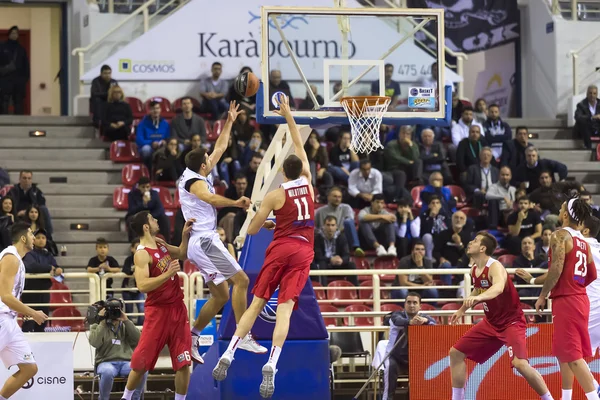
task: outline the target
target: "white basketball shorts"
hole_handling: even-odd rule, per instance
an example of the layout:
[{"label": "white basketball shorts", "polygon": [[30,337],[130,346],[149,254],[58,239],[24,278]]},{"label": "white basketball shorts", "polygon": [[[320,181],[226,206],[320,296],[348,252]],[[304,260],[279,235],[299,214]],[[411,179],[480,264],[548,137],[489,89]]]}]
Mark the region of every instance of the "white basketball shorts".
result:
[{"label": "white basketball shorts", "polygon": [[24,335],[15,318],[7,314],[0,314],[0,357],[6,368],[19,364],[33,364],[35,361],[29,344],[26,340]]},{"label": "white basketball shorts", "polygon": [[591,303],[589,318],[588,328],[589,332],[592,351],[592,354],[595,355],[597,350],[600,348],[600,310],[597,308],[600,307],[600,301],[597,300]]},{"label": "white basketball shorts", "polygon": [[202,275],[205,282],[211,282],[218,285],[227,280],[242,270],[237,261],[231,255],[220,239],[218,233],[196,234],[189,239],[187,255],[190,260],[195,263]]}]

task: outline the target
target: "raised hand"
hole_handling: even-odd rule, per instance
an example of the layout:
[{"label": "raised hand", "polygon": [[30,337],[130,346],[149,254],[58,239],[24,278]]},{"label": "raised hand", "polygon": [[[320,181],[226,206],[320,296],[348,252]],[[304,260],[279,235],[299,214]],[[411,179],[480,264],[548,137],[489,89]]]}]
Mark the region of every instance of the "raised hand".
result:
[{"label": "raised hand", "polygon": [[284,95],[276,97],[276,100],[279,106],[279,109],[275,109],[274,112],[279,115],[284,116],[288,115],[292,112],[291,111],[289,104],[289,100],[288,96]]},{"label": "raised hand", "polygon": [[196,221],[194,218],[190,218],[192,219],[187,220],[184,226],[182,231],[182,235],[189,235],[192,229],[193,223],[197,222]]},{"label": "raised hand", "polygon": [[181,267],[179,261],[177,260],[172,260],[169,264],[169,265],[166,272],[170,277],[175,276],[180,270],[181,272]]},{"label": "raised hand", "polygon": [[240,106],[235,101],[231,101],[228,113],[228,122],[229,122],[233,123],[242,112],[244,112],[245,111],[239,109]]}]

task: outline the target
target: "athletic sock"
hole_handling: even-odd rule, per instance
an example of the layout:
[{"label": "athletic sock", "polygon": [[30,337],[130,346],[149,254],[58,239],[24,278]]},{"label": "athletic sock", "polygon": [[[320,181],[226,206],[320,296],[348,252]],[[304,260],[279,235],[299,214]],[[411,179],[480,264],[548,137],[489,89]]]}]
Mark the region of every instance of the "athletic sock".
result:
[{"label": "athletic sock", "polygon": [[239,344],[242,340],[241,338],[237,336],[233,336],[230,342],[226,351],[227,352],[231,352],[232,356],[234,354]]},{"label": "athletic sock", "polygon": [[591,391],[593,392],[586,393],[586,398],[589,400],[600,400],[600,398],[597,392],[595,391]]},{"label": "athletic sock", "polygon": [[452,388],[452,400],[465,400],[465,389],[463,388]]},{"label": "athletic sock", "polygon": [[173,400],[185,400],[186,398],[186,394],[177,394],[176,392],[175,397],[175,399]]},{"label": "athletic sock", "polygon": [[125,387],[124,393],[122,399],[129,400],[131,400],[133,394],[135,390],[130,390],[126,388]]},{"label": "athletic sock", "polygon": [[201,330],[199,330],[194,327],[195,328],[192,328],[191,332],[196,335],[199,336],[201,335]]},{"label": "athletic sock", "polygon": [[271,365],[276,366],[281,352],[281,347],[276,346],[272,346],[268,363],[273,364]]},{"label": "athletic sock", "polygon": [[561,400],[572,400],[572,389],[562,389],[562,391]]},{"label": "athletic sock", "polygon": [[550,392],[546,393],[546,394],[541,396],[541,400],[553,400],[553,398]]}]

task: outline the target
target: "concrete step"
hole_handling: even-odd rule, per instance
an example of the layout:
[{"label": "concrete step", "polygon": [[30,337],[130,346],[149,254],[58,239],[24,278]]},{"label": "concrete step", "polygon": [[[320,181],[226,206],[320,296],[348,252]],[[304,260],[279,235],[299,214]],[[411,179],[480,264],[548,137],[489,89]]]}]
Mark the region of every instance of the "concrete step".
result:
[{"label": "concrete step", "polygon": [[530,130],[533,128],[551,128],[566,127],[567,125],[565,119],[549,119],[527,118],[508,118],[503,121],[507,122],[515,131],[517,126],[527,126]]},{"label": "concrete step", "polygon": [[63,208],[53,207],[49,210],[53,220],[58,218],[65,219],[82,219],[81,222],[85,223],[87,219],[98,219],[111,218],[124,219],[126,214],[124,211],[118,211],[112,208],[104,207],[106,208]]},{"label": "concrete step", "polygon": [[96,239],[100,237],[105,238],[110,243],[127,243],[127,235],[125,232],[103,231],[59,231],[53,233],[53,238],[58,244],[79,243],[95,243]]},{"label": "concrete step", "polygon": [[38,126],[91,126],[91,118],[87,116],[80,116],[76,117],[70,116],[26,116],[4,115],[0,115],[0,126],[7,125],[14,126],[16,125],[33,127],[34,130]]},{"label": "concrete step", "polygon": [[90,184],[48,184],[44,186],[43,191],[45,195],[99,195],[112,195],[115,188],[119,187],[121,185],[101,184],[96,185]]},{"label": "concrete step", "polygon": [[593,172],[583,171],[573,171],[569,168],[569,176],[582,183],[587,187],[588,184],[592,184],[600,182],[600,171]]},{"label": "concrete step", "polygon": [[[105,172],[77,172],[69,171],[55,172],[35,171],[33,178],[34,182],[41,186],[42,191],[46,191],[46,185],[55,185],[50,183],[50,178],[55,178],[66,179],[66,184],[71,185],[88,185],[92,184],[105,185],[121,185],[121,171]],[[19,174],[19,170],[14,170],[9,173],[11,182],[18,182]],[[0,165],[2,162],[0,159]]]},{"label": "concrete step", "polygon": [[[86,258],[85,263],[92,257],[96,255],[95,246],[95,239],[86,243],[66,243],[68,257],[82,257]],[[109,242],[109,254],[114,257],[120,262],[131,253],[130,250],[130,244],[122,242]],[[65,243],[56,241],[59,245]]]},{"label": "concrete step", "polygon": [[66,218],[64,219],[54,218],[54,214],[53,210],[51,210],[53,217],[53,227],[55,231],[71,231],[71,224],[79,224],[84,223],[89,225],[89,231],[111,231],[120,232],[120,219],[118,218],[95,219],[81,218],[80,219],[74,218]]},{"label": "concrete step", "polygon": [[74,209],[79,208],[97,208],[112,207],[112,195],[45,195],[47,205],[51,211],[56,207],[66,207]]},{"label": "concrete step", "polygon": [[94,138],[94,128],[91,126],[0,126],[0,138],[8,138],[8,137],[25,139],[26,138],[30,138],[29,134],[32,131],[38,130],[46,132],[46,137],[57,138]]},{"label": "concrete step", "polygon": [[[56,260],[59,266],[65,268],[69,268],[69,272],[76,272],[70,269],[73,268],[80,268],[84,270],[86,269],[89,259],[95,255],[95,251],[93,249],[89,256],[76,256],[68,254],[67,256],[63,257],[56,257]],[[119,255],[113,255],[118,262],[121,266],[127,256]],[[70,249],[70,246],[67,246],[68,253]],[[109,250],[113,250],[112,248]]]},{"label": "concrete step", "polygon": [[96,149],[47,149],[49,148],[27,149],[2,148],[0,151],[0,159],[23,160],[47,160],[76,161],[93,161],[108,160],[108,150],[100,148]]},{"label": "concrete step", "polygon": [[[574,162],[566,162],[569,171],[569,175],[571,175],[571,172],[584,172],[600,174],[600,162],[580,161]],[[556,160],[560,161],[560,158]]]},{"label": "concrete step", "polygon": [[537,134],[539,137],[539,139],[573,139],[573,134],[570,129],[558,128],[529,128],[529,132],[533,134]]},{"label": "concrete step", "polygon": [[[573,150],[577,150],[582,149],[583,142],[581,140],[563,139],[533,139],[529,141],[537,148],[541,150]],[[545,151],[544,152],[545,157]]]},{"label": "concrete step", "polygon": [[599,194],[600,192],[600,183],[586,183],[585,186],[586,190],[593,194]]},{"label": "concrete step", "polygon": [[79,172],[86,171],[121,171],[124,166],[121,164],[114,164],[111,160],[95,161],[75,161],[67,163],[63,161],[50,160],[42,163],[33,163],[30,161],[20,160],[2,159],[2,165],[9,171],[19,171],[27,169],[34,171],[74,171]]},{"label": "concrete step", "polygon": [[566,164],[577,161],[590,161],[591,154],[590,150],[575,150],[565,149],[563,150],[544,150],[541,156],[546,159],[556,160]]},{"label": "concrete step", "polygon": [[107,149],[111,146],[109,142],[105,142],[99,139],[91,138],[62,138],[42,137],[22,139],[22,138],[4,138],[0,138],[3,148],[24,148],[28,149],[37,148],[42,148],[46,149],[51,148],[57,149],[80,148],[103,148]]}]

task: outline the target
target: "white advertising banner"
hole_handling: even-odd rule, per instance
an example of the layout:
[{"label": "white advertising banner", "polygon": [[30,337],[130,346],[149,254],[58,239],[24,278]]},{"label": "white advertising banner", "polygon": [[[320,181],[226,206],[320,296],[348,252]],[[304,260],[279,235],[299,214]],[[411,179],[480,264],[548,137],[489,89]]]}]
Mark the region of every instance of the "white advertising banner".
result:
[{"label": "white advertising banner", "polygon": [[[24,385],[16,394],[11,397],[11,400],[67,399],[72,399],[74,391],[73,343],[69,342],[29,342],[38,367],[38,371],[37,375]],[[18,369],[15,365],[10,371],[0,365],[0,384],[3,384],[9,376],[15,373]]]},{"label": "white advertising banner", "polygon": [[498,104],[500,108],[501,117],[505,118],[510,116],[515,106],[513,103],[514,82],[513,82],[515,71],[514,64],[508,63],[498,65],[493,65],[480,72],[477,77],[475,86],[473,104],[475,104],[475,100],[479,98],[484,98],[488,106],[492,104]]},{"label": "white advertising banner", "polygon": [[[100,74],[100,65],[107,64],[113,68],[113,78],[122,81],[193,81],[208,75],[213,61],[222,62],[224,79],[233,79],[244,65],[251,67],[255,73],[260,74],[261,52],[261,7],[263,0],[230,0],[217,2],[208,0],[192,0],[182,8],[90,70],[82,78],[88,82]],[[341,57],[341,35],[335,15],[318,18],[293,15],[281,25],[290,45],[296,54],[306,78],[313,81],[323,81],[323,59]],[[383,19],[372,17],[352,18],[349,48],[350,58],[357,60],[377,60],[405,35]],[[430,67],[434,60],[432,56],[416,46],[411,37],[384,60],[395,65],[394,81],[413,82],[424,75],[429,75]],[[280,69],[285,80],[301,80],[276,29],[270,29],[269,55],[270,69]],[[333,4],[331,0],[303,0],[301,6],[329,7]],[[298,0],[270,0],[269,6],[299,6]],[[446,68],[446,79],[454,82],[462,80],[450,70]],[[331,79],[340,79],[341,69],[331,69]],[[348,0],[348,7],[362,7],[354,0]],[[373,72],[364,79],[379,79]]]}]

